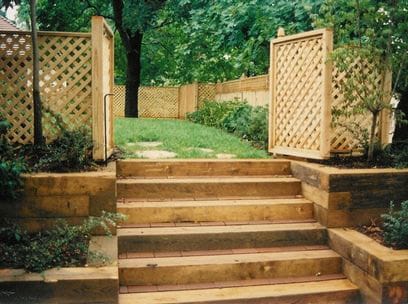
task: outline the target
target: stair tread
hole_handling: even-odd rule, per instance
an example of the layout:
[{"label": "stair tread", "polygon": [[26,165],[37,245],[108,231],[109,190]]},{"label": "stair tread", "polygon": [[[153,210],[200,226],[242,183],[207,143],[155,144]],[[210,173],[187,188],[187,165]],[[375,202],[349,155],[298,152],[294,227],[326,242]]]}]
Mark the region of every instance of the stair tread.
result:
[{"label": "stair tread", "polygon": [[225,199],[203,200],[177,200],[177,199],[169,201],[134,201],[130,198],[123,202],[119,201],[117,204],[117,208],[154,208],[165,207],[169,208],[172,207],[176,208],[181,207],[195,207],[218,206],[240,206],[263,205],[271,206],[276,205],[288,205],[309,204],[313,204],[310,200],[303,198],[287,198],[247,199]]},{"label": "stair tread", "polygon": [[165,257],[180,257],[211,255],[221,255],[238,253],[242,254],[247,253],[259,253],[278,252],[282,252],[312,250],[324,250],[331,249],[326,245],[299,245],[297,246],[266,247],[260,248],[243,248],[225,249],[203,250],[172,251],[162,252],[164,251],[138,252],[128,252],[119,254],[119,259],[134,258],[142,258]]},{"label": "stair tread", "polygon": [[226,255],[189,256],[185,257],[159,257],[153,258],[121,259],[119,261],[119,268],[143,268],[150,267],[146,265],[155,265],[155,267],[189,266],[206,265],[234,264],[241,263],[252,263],[273,261],[294,260],[324,259],[329,258],[340,258],[340,256],[331,249],[324,250],[313,250],[281,252],[257,253],[232,254]]},{"label": "stair tread", "polygon": [[238,301],[248,299],[276,298],[276,299],[293,296],[319,295],[340,292],[349,292],[354,293],[358,292],[358,288],[347,279],[339,279],[335,280],[330,280],[314,282],[308,282],[268,285],[235,287],[174,291],[135,293],[119,294],[119,304],[126,304],[149,303],[153,304],[168,303],[208,303],[218,301]]},{"label": "stair tread", "polygon": [[118,228],[117,233],[118,237],[125,236],[131,236],[164,235],[172,235],[195,234],[217,234],[250,232],[265,231],[275,231],[298,230],[323,230],[326,228],[316,222],[312,223],[281,223],[277,224],[249,225],[214,226],[204,226],[182,227],[162,227],[140,228]]},{"label": "stair tread", "polygon": [[131,184],[135,183],[142,184],[155,184],[159,183],[164,184],[183,184],[188,183],[192,184],[195,183],[205,183],[209,184],[222,183],[258,183],[283,182],[287,183],[300,182],[300,180],[296,178],[292,177],[278,177],[272,176],[264,177],[250,176],[252,177],[244,176],[239,176],[233,177],[229,176],[211,177],[204,176],[206,177],[196,177],[174,178],[144,178],[146,177],[135,178],[135,177],[117,180],[117,184]]},{"label": "stair tread", "polygon": [[312,282],[328,280],[332,280],[347,279],[344,274],[339,273],[337,274],[328,274],[316,276],[295,277],[275,278],[251,279],[247,279],[231,281],[227,281],[207,283],[180,284],[162,285],[134,285],[120,286],[120,293],[150,292],[155,291],[159,291],[192,290],[203,289],[220,288],[235,287],[252,286],[267,285],[286,284],[293,283]]}]

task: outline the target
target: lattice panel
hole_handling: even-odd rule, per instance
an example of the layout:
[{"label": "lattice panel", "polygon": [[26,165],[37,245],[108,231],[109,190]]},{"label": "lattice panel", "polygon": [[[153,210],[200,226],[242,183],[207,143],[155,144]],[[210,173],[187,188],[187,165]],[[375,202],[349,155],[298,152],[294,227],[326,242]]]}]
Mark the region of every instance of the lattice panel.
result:
[{"label": "lattice panel", "polygon": [[140,117],[151,118],[178,118],[179,104],[179,87],[139,87],[139,113]]},{"label": "lattice panel", "polygon": [[[330,134],[330,138],[331,150],[336,151],[344,151],[362,149],[361,142],[359,138],[349,130],[359,131],[356,128],[369,132],[371,124],[371,115],[368,111],[359,115],[354,115],[348,118],[344,116],[337,117],[333,116],[332,119],[332,128]],[[344,82],[345,73],[340,71],[334,66],[332,76],[333,77],[332,84],[332,110],[336,110],[344,101],[343,93],[340,85],[343,80]],[[377,73],[376,78],[376,84],[380,87],[382,87],[382,77],[372,66],[365,64],[363,68],[365,74],[372,74]],[[356,59],[353,64],[353,69],[360,70],[361,66]],[[378,133],[380,128],[376,128]]]},{"label": "lattice panel", "polygon": [[214,100],[215,98],[216,92],[215,85],[211,84],[200,84],[202,83],[198,84],[198,107],[202,107],[201,106],[204,102],[205,101],[210,100]]},{"label": "lattice panel", "polygon": [[275,46],[275,92],[274,107],[275,147],[283,147],[292,149],[320,151],[321,121],[322,102],[321,93],[321,87],[323,83],[323,41],[321,36],[317,36],[306,39],[292,40],[284,43],[280,43]]},{"label": "lattice panel", "polygon": [[114,117],[124,117],[125,105],[125,98],[126,90],[124,85],[115,85],[113,90],[114,94],[113,101],[114,102],[113,107]]},{"label": "lattice panel", "polygon": [[[40,75],[40,84],[43,107],[43,130],[47,140],[53,139],[57,134],[56,121],[60,120],[67,126],[73,129],[84,126],[91,127],[92,118],[91,81],[91,39],[89,34],[39,33]],[[0,70],[1,96],[0,112],[13,125],[8,135],[11,141],[26,144],[32,142],[33,138],[32,125],[33,121],[32,104],[32,71],[31,38],[28,32],[0,32]]]}]

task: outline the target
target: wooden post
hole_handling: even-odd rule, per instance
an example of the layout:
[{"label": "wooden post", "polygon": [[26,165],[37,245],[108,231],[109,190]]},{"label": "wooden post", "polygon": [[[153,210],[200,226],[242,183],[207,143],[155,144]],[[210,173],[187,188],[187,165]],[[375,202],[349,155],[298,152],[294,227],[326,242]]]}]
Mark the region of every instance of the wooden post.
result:
[{"label": "wooden post", "polygon": [[332,77],[333,69],[332,62],[329,57],[333,50],[333,33],[331,29],[325,29],[323,33],[323,62],[324,66],[323,70],[322,95],[321,124],[321,129],[320,152],[322,158],[329,158],[331,146],[330,147],[331,123],[332,87]]},{"label": "wooden post", "polygon": [[[113,71],[114,67],[113,56],[113,33],[105,22],[103,17],[99,16],[93,16],[92,19],[92,132],[94,148],[93,149],[93,158],[96,160],[105,160],[112,153],[113,147],[113,104],[109,95],[113,93]],[[110,101],[104,109],[104,100],[105,96]]]},{"label": "wooden post", "polygon": [[93,148],[93,158],[96,160],[104,160],[104,120],[103,97],[103,55],[103,17],[99,16],[93,16],[91,21],[92,31],[92,131],[94,147]]}]

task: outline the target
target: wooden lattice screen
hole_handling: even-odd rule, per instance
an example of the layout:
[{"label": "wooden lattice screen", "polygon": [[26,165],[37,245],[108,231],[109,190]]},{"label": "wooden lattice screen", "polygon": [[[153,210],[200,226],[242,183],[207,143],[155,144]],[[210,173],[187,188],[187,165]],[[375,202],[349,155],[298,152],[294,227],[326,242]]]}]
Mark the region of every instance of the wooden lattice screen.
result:
[{"label": "wooden lattice screen", "polygon": [[[40,83],[43,106],[43,126],[44,134],[48,140],[55,138],[59,130],[56,126],[56,122],[59,121],[73,129],[84,126],[92,127],[92,90],[91,86],[92,78],[91,72],[92,68],[91,61],[91,33],[38,32],[40,62]],[[0,94],[1,98],[0,113],[13,125],[8,135],[10,141],[24,144],[31,143],[33,138],[32,71],[32,62],[31,37],[29,32],[19,31],[15,32],[3,31],[0,35]]]},{"label": "wooden lattice screen", "polygon": [[332,69],[328,55],[332,50],[332,35],[331,31],[325,29],[274,39],[271,43],[271,81],[272,95],[270,109],[270,122],[269,150],[275,153],[314,158],[325,158],[330,156],[329,130],[330,126],[330,89],[332,81]]},{"label": "wooden lattice screen", "polygon": [[[336,112],[336,108],[343,103],[344,99],[340,84],[346,75],[336,68],[329,57],[333,44],[332,32],[326,28],[300,34],[274,39],[271,43],[271,66],[270,81],[272,94],[270,112],[269,151],[275,153],[311,158],[329,158],[331,152],[351,151],[361,149],[361,141],[350,130],[353,124],[363,130],[368,130],[371,123],[369,112],[349,117],[335,117],[332,113]],[[377,132],[382,144],[388,143],[389,121],[389,113],[383,111]],[[388,91],[391,91],[391,76],[388,72],[385,78],[381,75],[375,75],[378,85]],[[356,58],[350,68],[357,69],[363,68],[364,72],[373,75],[377,70],[368,64],[361,65]],[[382,84],[382,80],[386,81]]]}]

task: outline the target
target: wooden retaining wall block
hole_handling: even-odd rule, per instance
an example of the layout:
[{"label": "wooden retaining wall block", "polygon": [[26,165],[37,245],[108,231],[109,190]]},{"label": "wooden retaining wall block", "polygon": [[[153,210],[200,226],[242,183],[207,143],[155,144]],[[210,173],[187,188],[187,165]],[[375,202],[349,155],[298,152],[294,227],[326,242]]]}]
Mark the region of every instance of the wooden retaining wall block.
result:
[{"label": "wooden retaining wall block", "polygon": [[390,168],[378,169],[342,169],[324,166],[319,164],[296,161],[291,161],[291,168],[293,176],[301,180],[302,194],[308,199],[315,203],[315,217],[324,225],[331,227],[343,227],[352,226],[370,223],[370,219],[377,218],[387,210],[391,201],[398,203],[408,198],[408,169],[394,169]]},{"label": "wooden retaining wall block", "polygon": [[344,260],[343,265],[343,272],[350,280],[360,288],[365,303],[406,303],[408,300],[408,250],[394,250],[383,246],[372,239],[352,229],[343,229],[337,228],[328,230],[328,234],[329,244],[331,248],[342,256]]},{"label": "wooden retaining wall block", "polygon": [[72,224],[79,224],[89,216],[99,216],[103,210],[109,212],[116,212],[115,184],[116,180],[115,173],[97,172],[86,172],[84,173],[51,173],[29,174],[23,175],[24,187],[24,194],[22,198],[17,201],[9,202],[2,202],[0,205],[0,211],[3,217],[12,221],[20,224],[30,232],[32,232],[52,227],[58,219],[63,219]]}]

